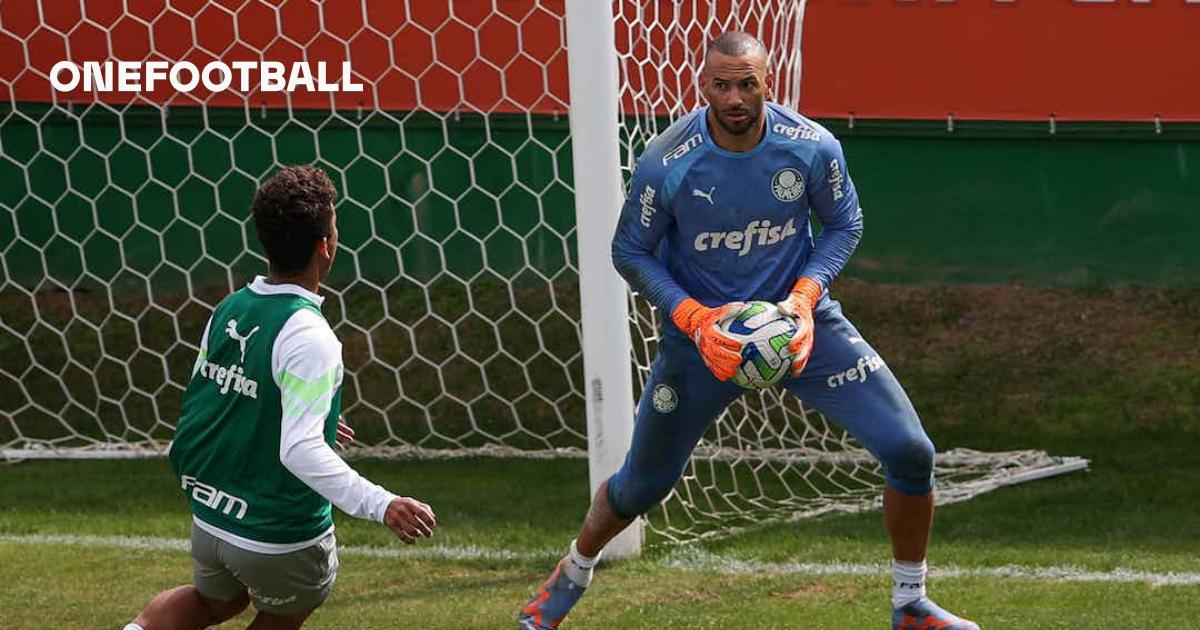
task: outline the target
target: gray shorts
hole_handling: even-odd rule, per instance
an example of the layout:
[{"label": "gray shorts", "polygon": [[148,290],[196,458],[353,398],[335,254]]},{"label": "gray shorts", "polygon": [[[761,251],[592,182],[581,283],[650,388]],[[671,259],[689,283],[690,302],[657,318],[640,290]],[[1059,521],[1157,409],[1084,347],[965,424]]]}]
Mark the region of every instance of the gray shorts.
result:
[{"label": "gray shorts", "polygon": [[336,551],[336,541],[333,531],[309,547],[282,554],[262,554],[243,549],[214,536],[192,524],[191,551],[194,562],[195,587],[204,597],[221,601],[231,601],[247,591],[259,611],[280,615],[294,615],[311,611],[321,605],[333,588],[339,563]]}]

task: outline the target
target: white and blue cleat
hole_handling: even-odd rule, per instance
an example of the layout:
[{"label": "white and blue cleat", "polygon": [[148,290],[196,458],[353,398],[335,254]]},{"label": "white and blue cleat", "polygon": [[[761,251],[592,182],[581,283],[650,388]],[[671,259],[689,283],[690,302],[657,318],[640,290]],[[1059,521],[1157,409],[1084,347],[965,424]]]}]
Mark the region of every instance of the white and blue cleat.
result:
[{"label": "white and blue cleat", "polygon": [[556,630],[582,595],[586,588],[575,584],[562,569],[563,562],[569,561],[564,558],[530,601],[522,608],[518,618],[518,630]]},{"label": "white and blue cleat", "polygon": [[945,610],[928,598],[923,597],[899,608],[893,609],[892,624],[893,630],[981,630],[976,623],[961,618]]}]

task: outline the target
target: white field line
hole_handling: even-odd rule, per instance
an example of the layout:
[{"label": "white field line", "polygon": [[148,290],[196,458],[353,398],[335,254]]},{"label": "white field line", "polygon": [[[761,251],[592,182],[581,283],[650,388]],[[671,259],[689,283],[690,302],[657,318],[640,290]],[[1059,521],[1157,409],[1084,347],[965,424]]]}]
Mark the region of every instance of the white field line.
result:
[{"label": "white field line", "polygon": [[[1029,579],[1056,582],[1084,582],[1145,583],[1156,586],[1189,586],[1200,585],[1200,573],[1184,572],[1161,573],[1121,568],[1105,571],[1097,571],[1074,566],[1035,566],[1009,565],[994,567],[960,567],[949,564],[930,567],[931,578],[960,578],[983,577]],[[825,576],[891,576],[891,564],[804,563],[792,561],[786,562],[766,562],[716,555],[697,550],[685,550],[667,556],[659,562],[664,566],[684,570],[739,575],[793,575],[814,577]]]},{"label": "white field line", "polygon": [[[386,558],[446,560],[522,561],[548,559],[552,561],[557,558],[555,553],[520,552],[472,547],[454,547],[439,545],[420,545],[409,548],[400,548],[338,545],[338,555],[344,555]],[[41,545],[131,549],[157,551],[189,551],[190,540],[153,537],[140,537],[73,535],[35,535],[0,535],[0,543],[34,544]]]},{"label": "white field line", "polygon": [[[1200,586],[1200,572],[1156,572],[1119,568],[1108,571],[1098,571],[1072,566],[1033,566],[1009,565],[994,567],[963,567],[944,565],[930,568],[931,578],[995,578],[1026,579],[1057,582],[1143,583],[1155,586]],[[678,570],[736,575],[791,575],[808,577],[841,576],[887,577],[891,574],[890,566],[883,564],[765,562],[717,555],[694,549],[686,549],[668,555],[658,561],[661,566]],[[544,551],[520,552],[472,547],[432,545],[406,548],[351,546],[339,546],[339,555],[403,559],[494,561],[553,561],[558,552]],[[190,542],[185,539],[142,537],[52,535],[0,535],[0,543],[128,549],[185,552]]]}]

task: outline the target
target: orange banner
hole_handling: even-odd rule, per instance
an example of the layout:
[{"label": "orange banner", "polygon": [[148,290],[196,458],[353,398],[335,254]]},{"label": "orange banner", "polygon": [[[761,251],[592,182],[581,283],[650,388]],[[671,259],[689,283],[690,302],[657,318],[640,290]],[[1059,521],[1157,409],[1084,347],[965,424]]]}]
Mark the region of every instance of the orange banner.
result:
[{"label": "orange banner", "polygon": [[816,117],[838,117],[943,119],[950,115],[963,119],[1080,120],[1152,120],[1157,114],[1164,120],[1200,120],[1200,3],[1190,0],[809,0],[804,25],[803,50],[802,111]]},{"label": "orange banner", "polygon": [[89,0],[85,3],[28,0],[0,3],[0,100],[89,103],[97,96],[80,88],[55,95],[48,76],[58,61],[190,61],[200,68],[210,62],[308,62],[314,69],[319,61],[339,70],[349,55],[356,81],[364,84],[364,92],[277,92],[228,90],[212,95],[202,86],[183,94],[160,82],[153,92],[110,92],[99,95],[103,102],[268,107],[411,110],[419,107],[436,111],[499,112],[565,112],[567,108],[567,62],[562,33],[563,0],[511,0],[466,2],[373,0],[350,2],[207,0],[136,0],[125,11],[122,0]]},{"label": "orange banner", "polygon": [[[457,111],[485,113],[564,113],[568,100],[562,17],[564,0],[437,1],[403,2],[384,0],[344,3],[172,0],[138,0],[124,10],[122,0],[89,0],[85,2],[0,2],[0,101],[87,103],[98,97],[82,89],[54,94],[48,76],[57,61],[189,61],[201,67],[211,61],[323,62],[335,69],[349,56],[364,91],[351,93],[232,91],[209,95],[202,85],[186,95],[162,86],[150,93],[104,93],[98,98],[106,102],[229,106]],[[803,28],[802,112],[819,117],[927,119],[1086,120],[1200,120],[1200,0],[809,0]],[[672,83],[666,89],[691,91],[689,71],[658,72],[658,62],[632,65],[627,75],[634,91],[653,95],[662,76]],[[706,3],[672,1],[655,11],[656,19],[689,23],[706,12]],[[628,31],[617,29],[621,43],[655,61],[654,35],[672,33],[666,23],[649,30],[645,40],[631,41]],[[684,55],[672,55],[671,63],[685,63]]]}]

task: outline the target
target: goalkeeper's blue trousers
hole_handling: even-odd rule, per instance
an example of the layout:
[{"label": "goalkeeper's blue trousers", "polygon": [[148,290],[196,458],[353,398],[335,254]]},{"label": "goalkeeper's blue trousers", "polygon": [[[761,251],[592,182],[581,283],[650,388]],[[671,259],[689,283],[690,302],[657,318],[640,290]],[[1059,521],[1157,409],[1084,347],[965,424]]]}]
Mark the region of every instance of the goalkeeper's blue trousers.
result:
[{"label": "goalkeeper's blue trousers", "polygon": [[[888,486],[911,496],[928,494],[932,489],[934,446],[925,433],[910,400],[888,366],[843,315],[839,303],[825,297],[814,311],[814,343],[810,361],[798,378],[786,377],[782,385],[806,404],[843,427],[878,459],[885,471]],[[631,447],[622,467],[608,480],[607,497],[614,512],[625,519],[641,515],[661,502],[679,479],[693,450],[714,419],[746,391],[733,383],[718,381],[704,364],[694,344],[676,333],[663,335],[638,407]]]}]

